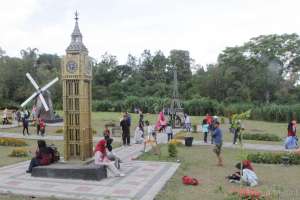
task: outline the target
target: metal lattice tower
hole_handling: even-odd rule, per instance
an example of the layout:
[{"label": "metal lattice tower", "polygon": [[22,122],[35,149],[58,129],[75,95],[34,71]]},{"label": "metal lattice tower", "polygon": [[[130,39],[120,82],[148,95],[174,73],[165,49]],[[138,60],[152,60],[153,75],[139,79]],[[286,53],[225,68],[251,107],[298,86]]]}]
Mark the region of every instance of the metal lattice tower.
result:
[{"label": "metal lattice tower", "polygon": [[179,98],[178,86],[177,73],[177,68],[174,64],[173,75],[173,94],[171,104],[171,114],[175,114],[176,110],[178,109],[182,109],[181,104]]}]

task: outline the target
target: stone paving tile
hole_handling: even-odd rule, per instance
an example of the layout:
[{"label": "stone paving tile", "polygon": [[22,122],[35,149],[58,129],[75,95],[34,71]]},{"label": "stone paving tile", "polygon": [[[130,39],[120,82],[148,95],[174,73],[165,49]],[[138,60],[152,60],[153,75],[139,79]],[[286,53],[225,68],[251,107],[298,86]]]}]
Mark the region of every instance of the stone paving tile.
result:
[{"label": "stone paving tile", "polygon": [[[168,180],[175,172],[179,165],[176,163],[139,161],[132,161],[131,158],[136,157],[142,153],[143,145],[131,145],[133,146],[120,148],[113,151],[122,159],[121,170],[127,175],[124,177],[112,177],[99,181],[87,181],[81,180],[61,179],[45,178],[31,177],[30,174],[25,173],[30,161],[27,161],[0,168],[0,192],[11,192],[17,194],[35,196],[53,196],[64,199],[76,199],[99,200],[108,199],[125,200],[129,199],[148,200],[153,199],[155,196],[162,188]],[[150,190],[152,194],[148,194]]]}]

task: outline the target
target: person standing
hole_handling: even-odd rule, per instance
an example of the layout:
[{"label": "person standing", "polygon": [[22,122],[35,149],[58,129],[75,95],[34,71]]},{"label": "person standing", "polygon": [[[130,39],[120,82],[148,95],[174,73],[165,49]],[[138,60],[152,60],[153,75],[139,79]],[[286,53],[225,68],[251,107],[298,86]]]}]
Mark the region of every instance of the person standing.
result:
[{"label": "person standing", "polygon": [[204,119],[202,123],[202,131],[204,135],[204,142],[207,143],[208,130],[209,124],[208,124],[206,119]]},{"label": "person standing", "polygon": [[3,125],[8,124],[9,124],[8,118],[7,114],[8,116],[8,110],[6,107],[3,112]]},{"label": "person standing", "polygon": [[215,145],[214,150],[213,150],[216,155],[218,159],[218,163],[217,166],[223,166],[223,160],[221,154],[223,140],[223,136],[222,132],[220,128],[220,124],[217,120],[214,124],[215,130],[214,128],[213,136]]},{"label": "person standing", "polygon": [[131,115],[127,112],[126,111],[126,115],[128,127],[129,138],[130,138],[130,134],[131,120]]},{"label": "person standing", "polygon": [[171,123],[168,123],[165,131],[167,135],[168,141],[168,142],[173,139],[173,133],[172,128],[170,124]]},{"label": "person standing", "polygon": [[288,133],[287,137],[285,141],[285,148],[288,149],[294,149],[298,148],[297,136],[296,135],[296,120],[292,120],[288,125]]},{"label": "person standing", "polygon": [[27,117],[23,117],[25,118],[22,118],[23,130],[23,134],[25,137],[25,129],[27,133],[28,136],[29,134],[28,128],[29,124],[29,119]]},{"label": "person standing", "polygon": [[37,136],[38,134],[39,136],[40,130],[40,118],[39,116],[36,120]]},{"label": "person standing", "polygon": [[236,123],[236,125],[235,123],[233,129],[234,131],[233,144],[237,144],[237,139],[239,139],[240,144],[242,141],[241,137],[241,133],[242,127],[241,120],[238,120]]},{"label": "person standing", "polygon": [[128,115],[126,113],[123,117],[123,118],[120,123],[120,125],[122,128],[122,137],[124,147],[126,145],[130,145],[130,124],[128,119]]},{"label": "person standing", "polygon": [[42,118],[40,118],[39,123],[40,128],[41,136],[44,136],[45,132],[46,123],[45,122]]},{"label": "person standing", "polygon": [[184,120],[186,130],[188,131],[186,132],[190,132],[191,130],[191,121],[189,116],[185,113],[184,115],[185,121]]}]

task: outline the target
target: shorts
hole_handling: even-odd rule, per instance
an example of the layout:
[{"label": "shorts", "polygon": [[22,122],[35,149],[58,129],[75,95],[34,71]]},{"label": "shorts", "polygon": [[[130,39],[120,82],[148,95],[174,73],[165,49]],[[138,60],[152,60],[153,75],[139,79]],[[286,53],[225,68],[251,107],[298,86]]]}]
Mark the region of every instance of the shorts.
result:
[{"label": "shorts", "polygon": [[219,156],[221,154],[222,144],[216,144],[213,150],[216,155]]}]

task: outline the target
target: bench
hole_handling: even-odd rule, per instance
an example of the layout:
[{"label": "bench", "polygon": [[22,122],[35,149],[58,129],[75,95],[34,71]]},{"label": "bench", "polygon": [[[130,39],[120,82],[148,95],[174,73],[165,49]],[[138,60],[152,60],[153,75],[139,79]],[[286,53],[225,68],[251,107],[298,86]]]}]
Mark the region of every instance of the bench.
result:
[{"label": "bench", "polygon": [[36,177],[54,178],[65,179],[71,179],[92,180],[97,180],[97,181],[102,179],[107,178],[107,170],[106,166],[102,165],[95,165],[94,163],[90,164],[74,164],[62,163],[58,162],[60,163],[50,164],[52,165],[34,167],[32,171],[31,176]]}]

